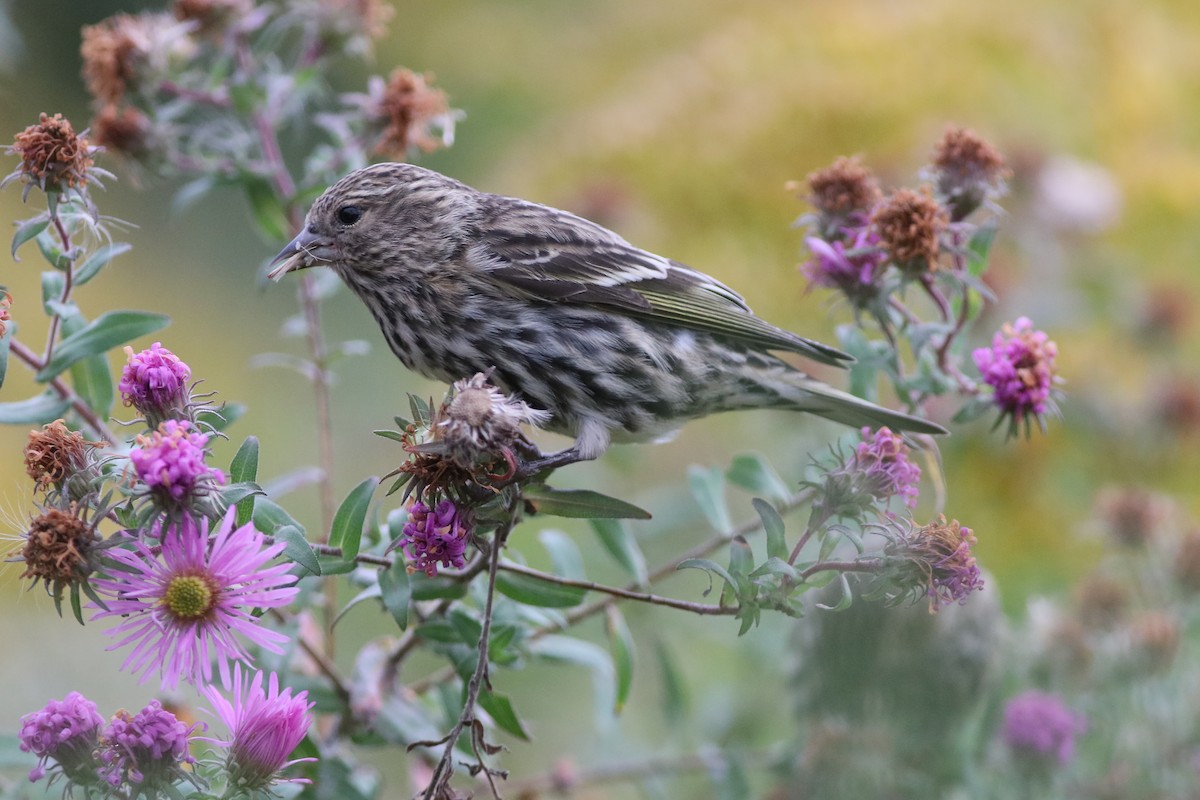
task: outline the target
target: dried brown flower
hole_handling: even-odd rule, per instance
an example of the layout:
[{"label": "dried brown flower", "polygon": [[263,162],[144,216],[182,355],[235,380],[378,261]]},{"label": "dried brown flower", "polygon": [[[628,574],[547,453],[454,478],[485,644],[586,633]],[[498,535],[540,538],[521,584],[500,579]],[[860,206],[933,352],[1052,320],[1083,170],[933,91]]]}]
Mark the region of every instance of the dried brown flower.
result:
[{"label": "dried brown flower", "polygon": [[1000,194],[1010,173],[1001,154],[972,130],[949,126],[935,148],[932,161],[937,187],[951,211],[951,218],[956,221],[964,218],[974,210],[991,194]]},{"label": "dried brown flower", "polygon": [[0,292],[0,339],[4,336],[7,331],[7,326],[5,323],[11,319],[10,313],[10,309],[12,302],[12,297],[10,293],[6,291]]},{"label": "dried brown flower", "polygon": [[493,457],[512,447],[521,434],[520,425],[525,424],[535,425],[545,424],[549,419],[549,412],[533,408],[524,402],[506,395],[489,383],[487,373],[479,373],[469,379],[461,380],[454,384],[454,396],[448,403],[444,404],[433,427],[433,437],[447,444],[449,457],[464,467],[473,467],[479,459],[489,455]]},{"label": "dried brown flower", "polygon": [[227,28],[230,23],[248,14],[253,8],[252,0],[175,0],[172,6],[172,12],[177,20],[195,23],[195,31],[203,35],[219,33]]},{"label": "dried brown flower", "polygon": [[27,534],[21,556],[27,566],[21,578],[32,578],[35,584],[40,580],[56,595],[64,585],[75,582],[84,577],[91,571],[88,561],[89,551],[98,538],[93,528],[80,518],[73,507],[68,511],[51,509],[33,520]]},{"label": "dried brown flower", "polygon": [[878,182],[869,169],[856,157],[839,157],[831,166],[814,172],[807,177],[810,193],[807,199],[826,218],[844,218],[855,212],[867,212],[882,197]]},{"label": "dried brown flower", "polygon": [[147,43],[139,18],[129,14],[118,14],[97,24],[83,27],[81,53],[83,63],[82,73],[89,92],[99,101],[108,104],[119,102],[135,79],[140,62],[146,57]]},{"label": "dried brown flower", "polygon": [[107,149],[132,157],[143,155],[149,148],[150,120],[139,110],[131,106],[120,107],[113,105],[106,105],[93,119],[90,130],[97,144]]},{"label": "dried brown flower", "polygon": [[1200,432],[1200,385],[1191,380],[1176,377],[1156,393],[1157,416],[1173,433],[1184,434]]},{"label": "dried brown flower", "polygon": [[453,118],[444,91],[430,87],[432,76],[423,76],[404,68],[397,68],[391,74],[386,85],[373,87],[372,95],[378,104],[371,112],[386,126],[375,147],[375,153],[403,159],[415,147],[427,153],[445,145],[445,136],[434,136],[431,129],[440,125],[444,131]]},{"label": "dried brown flower", "polygon": [[1081,621],[1089,628],[1108,628],[1118,622],[1124,614],[1128,606],[1129,598],[1128,592],[1122,584],[1104,575],[1094,574],[1083,581],[1076,590],[1076,597]]},{"label": "dried brown flower", "polygon": [[24,451],[26,472],[34,480],[37,490],[47,490],[52,486],[61,489],[65,482],[88,466],[90,451],[103,444],[85,440],[81,433],[69,430],[60,418],[38,430],[30,431],[27,444]]},{"label": "dried brown flower", "polygon": [[11,153],[20,157],[22,162],[16,173],[28,182],[46,190],[84,187],[88,181],[88,170],[94,163],[91,155],[94,150],[86,138],[77,134],[69,120],[57,113],[52,117],[42,112],[37,124],[27,127],[23,132],[16,135]]},{"label": "dried brown flower", "polygon": [[1151,667],[1160,668],[1167,666],[1172,661],[1180,643],[1180,628],[1176,620],[1165,611],[1147,611],[1131,622],[1130,630],[1135,650],[1146,659]]},{"label": "dried brown flower", "polygon": [[927,192],[903,188],[895,191],[875,209],[870,220],[889,255],[896,265],[909,274],[922,274],[936,269],[940,247],[938,238],[949,222],[949,213]]},{"label": "dried brown flower", "polygon": [[1172,516],[1173,504],[1169,498],[1139,487],[1108,487],[1101,491],[1098,498],[1098,507],[1103,521],[1110,535],[1118,544],[1129,547],[1142,547],[1161,535],[1164,526]]}]

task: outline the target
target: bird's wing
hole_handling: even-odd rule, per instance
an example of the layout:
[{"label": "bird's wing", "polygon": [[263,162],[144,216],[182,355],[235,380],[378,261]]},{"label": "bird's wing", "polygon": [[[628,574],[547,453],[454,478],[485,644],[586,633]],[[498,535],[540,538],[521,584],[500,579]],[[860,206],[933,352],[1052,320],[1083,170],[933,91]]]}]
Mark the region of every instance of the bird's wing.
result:
[{"label": "bird's wing", "polygon": [[853,358],[836,349],[780,329],[755,316],[740,294],[714,279],[683,264],[639,249],[608,229],[566,212],[514,199],[497,197],[493,212],[480,227],[478,242],[489,275],[515,292],[547,302],[599,305],[622,313],[725,336],[757,348],[795,351],[822,363],[842,365]]}]

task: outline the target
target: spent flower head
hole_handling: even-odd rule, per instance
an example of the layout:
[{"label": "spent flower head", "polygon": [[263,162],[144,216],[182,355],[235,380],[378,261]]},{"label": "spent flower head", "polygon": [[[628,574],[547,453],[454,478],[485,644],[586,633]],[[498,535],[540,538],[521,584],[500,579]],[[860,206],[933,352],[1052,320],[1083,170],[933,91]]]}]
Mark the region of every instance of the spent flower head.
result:
[{"label": "spent flower head", "polygon": [[29,773],[29,781],[36,781],[51,772],[51,784],[60,773],[71,783],[88,785],[97,783],[95,759],[93,753],[98,745],[100,729],[104,722],[95,704],[76,691],[72,691],[61,700],[51,700],[44,708],[21,717],[18,737],[20,751],[31,753],[38,758],[38,764]]},{"label": "spent flower head", "polygon": [[937,262],[940,251],[940,237],[949,222],[948,212],[927,192],[902,188],[896,190],[874,208],[871,217],[871,224],[888,256],[904,274],[910,277],[917,277],[937,269]]},{"label": "spent flower head", "polygon": [[536,426],[544,424],[549,420],[549,412],[533,408],[526,403],[502,392],[490,383],[486,373],[479,373],[471,378],[458,381],[453,385],[452,397],[443,405],[433,425],[433,438],[447,445],[449,457],[461,466],[471,469],[483,456],[495,456],[512,447],[521,435],[520,425],[525,424]]},{"label": "spent flower head", "polygon": [[820,229],[823,235],[829,235],[850,221],[866,216],[882,195],[878,181],[868,168],[856,157],[839,157],[832,165],[808,175],[807,180],[810,192],[806,200],[816,208],[821,222]]},{"label": "spent flower head", "polygon": [[96,451],[106,443],[87,441],[80,432],[69,430],[64,421],[60,419],[46,425],[40,430],[31,430],[24,451],[24,461],[27,474],[33,479],[37,490],[48,492],[55,490],[77,501],[90,492],[99,473]]},{"label": "spent flower head", "polygon": [[95,170],[92,156],[97,150],[84,135],[77,134],[69,120],[57,113],[51,116],[41,112],[38,123],[29,126],[15,137],[14,144],[7,150],[8,154],[21,158],[21,164],[1,182],[0,187],[18,178],[26,184],[25,194],[34,186],[46,192],[65,193],[71,189],[82,194],[89,182],[95,182]]},{"label": "spent flower head", "polygon": [[1056,373],[1055,363],[1057,348],[1045,332],[1035,329],[1031,320],[1021,316],[1012,324],[1007,323],[994,335],[991,347],[975,349],[973,359],[981,374],[982,380],[993,388],[992,401],[1002,413],[997,424],[1005,419],[1009,419],[1009,435],[1015,434],[1023,423],[1027,434],[1030,429],[1030,421],[1035,420],[1044,430],[1044,414],[1057,410],[1051,393],[1060,381]]},{"label": "spent flower head", "polygon": [[432,578],[437,574],[439,564],[446,567],[461,568],[466,565],[465,549],[471,530],[471,524],[465,512],[457,507],[453,500],[445,499],[432,508],[422,502],[413,502],[408,511],[408,520],[403,526],[401,536],[392,544],[402,548],[410,563],[409,571],[422,571]]},{"label": "spent flower head", "polygon": [[1004,709],[1002,729],[1002,739],[1016,756],[1034,765],[1065,764],[1073,757],[1076,738],[1086,730],[1086,717],[1068,708],[1058,695],[1034,690],[1027,690],[1009,700]]},{"label": "spent flower head", "polygon": [[90,126],[91,135],[97,145],[109,152],[115,152],[134,159],[142,159],[154,148],[153,125],[148,117],[140,110],[132,106],[120,106],[113,104],[106,104],[94,117]]},{"label": "spent flower head", "polygon": [[93,525],[88,523],[77,514],[77,506],[73,504],[66,510],[51,508],[31,521],[20,556],[26,567],[21,578],[31,578],[35,587],[40,580],[52,598],[61,599],[63,591],[84,581],[96,568],[96,546],[101,541]]},{"label": "spent flower head", "polygon": [[222,679],[228,682],[230,660],[248,661],[250,656],[238,637],[278,654],[288,637],[263,627],[253,609],[287,606],[299,592],[287,562],[265,566],[284,551],[283,541],[267,547],[264,536],[250,523],[235,529],[234,509],[230,509],[211,538],[207,518],[197,523],[188,517],[160,532],[162,551],[158,554],[138,538],[130,542],[130,548],[112,548],[107,553],[115,563],[108,577],[92,582],[108,607],[97,611],[93,619],[115,617],[121,621],[106,633],[119,640],[108,649],[134,645],[122,668],[141,673],[143,682],[151,672],[159,671],[164,689],[174,688],[180,676],[192,683],[211,681],[213,659],[217,662]]},{"label": "spent flower head", "polygon": [[814,505],[814,513],[829,517],[863,520],[868,512],[898,496],[909,509],[915,507],[918,498],[921,469],[910,459],[910,449],[901,436],[883,427],[875,431],[864,427],[860,432],[861,439],[849,454],[839,453],[832,465],[819,466],[822,470],[821,479],[807,483],[818,490],[819,496]]},{"label": "spent flower head", "polygon": [[386,82],[376,75],[370,79],[366,96],[357,96],[357,104],[361,105],[369,124],[379,131],[374,147],[375,154],[405,160],[416,150],[428,153],[453,143],[455,127],[459,114],[451,109],[444,92],[431,86],[432,76],[418,74],[410,70],[398,67],[391,73]]},{"label": "spent flower head", "polygon": [[144,416],[148,427],[155,428],[168,419],[183,419],[186,415],[190,399],[189,395],[190,367],[158,342],[136,354],[130,346],[125,348],[127,363],[123,370],[119,388],[125,405],[133,407]]},{"label": "spent flower head", "polygon": [[171,10],[178,21],[194,23],[197,34],[217,36],[223,33],[235,22],[253,11],[253,0],[174,0]]},{"label": "spent flower head", "polygon": [[83,28],[81,45],[82,73],[86,86],[98,105],[120,104],[128,94],[141,89],[151,74],[163,70],[173,58],[186,58],[195,47],[187,35],[192,22],[178,22],[167,12],[147,13],[135,15],[122,13]]},{"label": "spent flower head", "polygon": [[977,541],[971,529],[961,525],[957,520],[947,521],[944,515],[940,515],[933,522],[894,538],[886,545],[884,552],[889,562],[888,572],[893,582],[907,595],[919,594],[930,598],[930,612],[936,613],[941,606],[957,602],[963,604],[972,592],[982,590],[984,582],[971,548]]},{"label": "spent flower head", "polygon": [[196,762],[189,752],[189,737],[196,726],[188,726],[163,707],[158,700],[153,700],[135,715],[123,710],[118,711],[104,727],[100,739],[98,775],[113,791],[125,787],[123,796],[153,798],[173,795],[170,789],[175,783],[191,777],[184,765]]},{"label": "spent flower head", "polygon": [[171,419],[160,424],[156,430],[147,435],[139,435],[129,457],[138,479],[147,487],[150,497],[161,507],[168,510],[186,509],[195,501],[206,496],[216,487],[225,482],[224,472],[205,465],[206,449],[209,436],[196,431],[190,422]]},{"label": "spent flower head", "polygon": [[[215,714],[227,728],[230,738],[213,742],[228,748],[227,767],[232,783],[240,789],[251,793],[266,789],[276,782],[283,782],[278,773],[292,764],[316,759],[288,759],[291,754],[305,737],[312,723],[311,710],[315,704],[308,701],[307,692],[301,691],[293,695],[290,687],[280,688],[278,676],[272,671],[266,679],[262,671],[243,676],[240,665],[235,665],[232,686],[233,696],[230,702],[215,685],[201,686],[201,692],[210,702]],[[303,779],[295,779],[289,782],[308,782]]]},{"label": "spent flower head", "polygon": [[1010,173],[1001,154],[971,129],[949,126],[935,148],[929,176],[936,186],[939,195],[950,210],[951,221],[961,221],[987,200],[1001,196]]}]

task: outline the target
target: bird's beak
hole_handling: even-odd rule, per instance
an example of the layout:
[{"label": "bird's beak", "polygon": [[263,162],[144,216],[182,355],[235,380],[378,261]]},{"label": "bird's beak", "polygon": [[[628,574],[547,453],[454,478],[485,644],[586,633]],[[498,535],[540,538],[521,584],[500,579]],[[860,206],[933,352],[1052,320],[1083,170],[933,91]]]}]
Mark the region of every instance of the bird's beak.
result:
[{"label": "bird's beak", "polygon": [[329,240],[314,233],[306,227],[272,260],[267,277],[277,282],[288,272],[328,263],[333,261],[333,248]]}]

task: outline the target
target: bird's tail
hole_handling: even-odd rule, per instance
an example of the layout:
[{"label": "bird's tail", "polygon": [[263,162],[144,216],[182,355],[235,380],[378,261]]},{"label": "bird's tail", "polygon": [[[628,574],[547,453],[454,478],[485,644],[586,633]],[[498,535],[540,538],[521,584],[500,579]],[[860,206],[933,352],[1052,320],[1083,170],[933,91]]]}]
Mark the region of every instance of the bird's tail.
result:
[{"label": "bird's tail", "polygon": [[894,431],[928,434],[948,434],[947,429],[931,421],[886,408],[835,388],[823,382],[799,372],[789,370],[784,387],[776,384],[772,387],[779,393],[786,407],[814,414],[842,424],[858,428],[865,426],[875,429],[885,426]]}]

